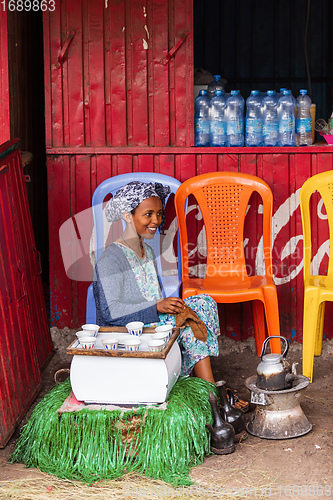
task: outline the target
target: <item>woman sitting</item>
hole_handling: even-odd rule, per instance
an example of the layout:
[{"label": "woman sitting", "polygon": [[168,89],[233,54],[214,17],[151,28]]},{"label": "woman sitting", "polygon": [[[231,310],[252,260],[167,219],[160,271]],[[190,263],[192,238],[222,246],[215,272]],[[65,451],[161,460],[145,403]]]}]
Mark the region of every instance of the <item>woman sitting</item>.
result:
[{"label": "woman sitting", "polygon": [[218,356],[218,348],[217,337],[219,333],[219,323],[216,303],[209,295],[196,295],[183,300],[177,297],[163,298],[154,253],[150,246],[143,241],[153,238],[158,228],[163,232],[164,220],[164,202],[171,189],[158,183],[147,183],[133,181],[119,189],[107,204],[105,210],[107,221],[114,222],[124,219],[127,225],[121,237],[106,248],[96,265],[93,289],[96,305],[96,321],[101,326],[123,326],[132,321],[142,321],[146,327],[171,323],[175,326],[175,315],[181,312],[185,304],[191,308],[205,324],[207,332],[207,340],[204,342],[195,338],[191,328],[187,326],[181,330],[178,340],[182,355],[181,375],[189,375],[193,369],[195,376],[214,383],[209,356]]}]

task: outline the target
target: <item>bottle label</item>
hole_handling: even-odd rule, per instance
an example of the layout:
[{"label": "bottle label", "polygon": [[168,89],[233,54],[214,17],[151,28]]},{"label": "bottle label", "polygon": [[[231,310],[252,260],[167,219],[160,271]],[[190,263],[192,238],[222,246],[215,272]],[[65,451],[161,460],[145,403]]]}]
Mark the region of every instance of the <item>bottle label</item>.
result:
[{"label": "bottle label", "polygon": [[246,130],[247,134],[261,134],[262,132],[262,120],[254,118],[248,118],[246,121]]},{"label": "bottle label", "polygon": [[243,134],[244,125],[243,120],[232,120],[227,123],[227,135],[239,135]]},{"label": "bottle label", "polygon": [[276,122],[267,122],[263,124],[263,132],[262,130],[263,137],[270,137],[274,136],[274,137],[278,135],[278,123]]},{"label": "bottle label", "polygon": [[293,116],[288,116],[290,117],[281,118],[279,125],[279,133],[282,134],[289,133],[294,131],[295,124],[295,120]]},{"label": "bottle label", "polygon": [[296,119],[296,133],[305,133],[312,132],[312,119],[310,118],[299,118],[301,119]]},{"label": "bottle label", "polygon": [[210,125],[210,131],[211,135],[216,135],[220,136],[222,135],[226,135],[226,122],[224,121],[212,121]]},{"label": "bottle label", "polygon": [[197,120],[195,123],[195,133],[201,135],[205,134],[209,134],[210,128],[210,121],[208,120]]}]

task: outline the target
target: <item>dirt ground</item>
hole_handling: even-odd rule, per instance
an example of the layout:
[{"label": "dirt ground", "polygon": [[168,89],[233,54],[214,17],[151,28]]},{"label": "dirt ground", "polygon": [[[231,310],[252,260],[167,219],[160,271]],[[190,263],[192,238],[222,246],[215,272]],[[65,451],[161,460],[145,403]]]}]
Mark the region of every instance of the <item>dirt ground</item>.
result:
[{"label": "dirt ground", "polygon": [[[36,469],[27,469],[23,464],[10,464],[7,459],[13,451],[19,435],[19,428],[5,448],[0,451],[0,498],[29,500],[31,498],[42,499],[47,498],[59,500],[70,498],[192,498],[295,498],[302,499],[333,498],[333,433],[332,400],[333,379],[332,375],[333,361],[333,340],[324,340],[322,356],[314,358],[314,380],[305,391],[301,405],[305,414],[313,426],[309,433],[301,437],[283,440],[271,440],[263,439],[246,434],[236,446],[235,452],[225,456],[212,455],[206,458],[202,464],[192,469],[191,476],[195,484],[191,487],[181,490],[175,490],[163,483],[145,479],[145,489],[140,489],[135,482],[128,483],[126,477],[103,492],[100,487],[92,486],[81,491],[71,482],[58,480],[52,476],[41,472]],[[255,374],[259,359],[256,354],[254,338],[243,342],[236,342],[226,337],[220,336],[220,356],[213,359],[213,371],[216,380],[224,379],[231,388],[242,398],[249,400],[250,394],[244,384],[246,378]],[[21,423],[20,427],[27,421],[34,406],[54,385],[54,374],[58,369],[70,367],[71,357],[64,352],[74,337],[74,330],[52,328],[51,332],[56,351],[43,376],[43,385],[38,397]],[[295,342],[290,345],[288,356],[289,362],[298,362],[298,373],[301,373],[302,345]],[[32,487],[37,482],[41,487],[32,495]],[[245,417],[250,419],[251,411]]]}]

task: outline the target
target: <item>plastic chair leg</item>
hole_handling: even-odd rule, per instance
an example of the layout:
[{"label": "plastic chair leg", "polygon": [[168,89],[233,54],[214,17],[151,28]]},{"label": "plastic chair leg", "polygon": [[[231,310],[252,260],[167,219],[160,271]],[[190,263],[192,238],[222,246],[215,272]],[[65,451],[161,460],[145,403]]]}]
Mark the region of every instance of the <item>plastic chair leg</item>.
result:
[{"label": "plastic chair leg", "polygon": [[254,300],[251,305],[252,307],[253,318],[255,337],[256,342],[257,356],[261,356],[262,346],[265,339],[265,317],[263,303],[258,300]]},{"label": "plastic chair leg", "polygon": [[317,325],[315,341],[314,354],[316,356],[320,356],[322,352],[323,329],[324,324],[325,308],[325,302],[321,302],[319,306],[318,318]]},{"label": "plastic chair leg", "polygon": [[93,284],[90,284],[87,291],[86,312],[86,323],[95,324],[96,324],[96,307],[93,292]]},{"label": "plastic chair leg", "polygon": [[[264,286],[263,289],[264,298],[264,302],[266,317],[268,336],[280,336],[280,325],[278,303],[276,287],[272,286]],[[271,352],[281,354],[281,343],[280,339],[272,339],[270,342]]]},{"label": "plastic chair leg", "polygon": [[311,383],[313,378],[313,367],[315,346],[316,334],[318,326],[319,312],[319,295],[318,290],[313,289],[305,290],[304,297],[303,331],[302,368],[303,375],[309,378]]}]

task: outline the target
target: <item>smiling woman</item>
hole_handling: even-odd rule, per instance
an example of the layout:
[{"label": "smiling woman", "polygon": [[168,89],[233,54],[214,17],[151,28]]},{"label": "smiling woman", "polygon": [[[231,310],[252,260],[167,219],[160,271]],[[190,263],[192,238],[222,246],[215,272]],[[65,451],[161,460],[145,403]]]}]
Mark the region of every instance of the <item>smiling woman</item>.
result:
[{"label": "smiling woman", "polygon": [[203,341],[195,337],[191,328],[187,326],[182,330],[178,340],[182,354],[182,366],[181,375],[188,375],[193,369],[196,375],[209,381],[214,382],[210,364],[210,356],[218,356],[217,336],[219,332],[217,308],[215,301],[207,295],[199,295],[183,300],[178,297],[163,297],[154,253],[152,249],[144,240],[152,240],[158,228],[163,233],[164,219],[164,202],[171,188],[157,183],[147,183],[133,181],[119,189],[108,203],[105,209],[106,218],[112,223],[122,219],[126,222],[126,227],[122,235],[113,243],[106,248],[95,267],[95,277],[93,286],[96,305],[96,318],[99,325],[123,326],[132,321],[142,321],[147,327],[168,323],[175,326],[175,316],[185,310],[187,304],[205,324],[207,332],[207,340]]}]

